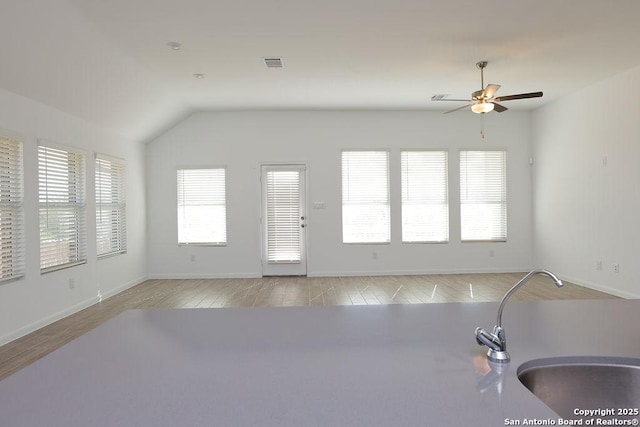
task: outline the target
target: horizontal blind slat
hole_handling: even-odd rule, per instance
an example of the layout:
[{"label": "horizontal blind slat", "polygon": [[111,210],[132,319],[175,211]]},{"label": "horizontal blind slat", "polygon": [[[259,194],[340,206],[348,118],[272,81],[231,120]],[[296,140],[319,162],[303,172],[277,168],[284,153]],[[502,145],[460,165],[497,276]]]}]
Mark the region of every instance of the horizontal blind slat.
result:
[{"label": "horizontal blind slat", "polygon": [[212,169],[181,169],[177,171],[177,198],[178,220],[178,242],[182,244],[226,244],[227,240],[226,223],[226,168],[214,168]]},{"label": "horizontal blind slat", "polygon": [[343,243],[390,243],[389,173],[388,169],[389,155],[388,151],[342,151],[342,195]]},{"label": "horizontal blind slat", "polygon": [[300,172],[292,170],[269,170],[266,174],[267,234],[267,263],[297,263],[301,261],[302,251],[301,230],[300,223],[301,219],[300,200]]},{"label": "horizontal blind slat", "polygon": [[407,242],[447,242],[449,238],[448,178],[448,155],[446,151],[402,151],[401,156],[402,212],[402,241]]},{"label": "horizontal blind slat", "polygon": [[43,144],[38,147],[38,154],[39,176],[38,175],[40,211],[40,269],[44,272],[86,261],[86,214],[85,191],[85,156],[81,153],[74,151],[51,147]]},{"label": "horizontal blind slat", "polygon": [[499,151],[460,151],[461,230],[462,241],[506,241],[507,235],[506,159],[506,151]]},{"label": "horizontal blind slat", "polygon": [[97,253],[98,257],[102,257],[126,252],[127,247],[126,230],[126,196],[125,192],[126,168],[124,161],[97,153],[95,161],[95,173],[96,221],[96,233]]},{"label": "horizontal blind slat", "polygon": [[25,265],[24,249],[25,251],[23,211],[23,146],[21,141],[9,138],[0,137],[0,281],[14,279],[24,275]]}]

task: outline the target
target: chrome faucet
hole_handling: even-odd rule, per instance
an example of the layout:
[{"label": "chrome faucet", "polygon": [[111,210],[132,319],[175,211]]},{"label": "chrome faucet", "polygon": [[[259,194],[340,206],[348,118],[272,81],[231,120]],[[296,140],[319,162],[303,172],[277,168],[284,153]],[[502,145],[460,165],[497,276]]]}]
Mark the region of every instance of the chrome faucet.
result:
[{"label": "chrome faucet", "polygon": [[487,355],[489,361],[500,363],[509,363],[510,359],[510,355],[506,350],[506,339],[504,330],[502,327],[502,312],[507,301],[511,296],[515,292],[535,275],[539,274],[543,274],[548,276],[554,280],[556,286],[559,288],[563,286],[562,281],[554,274],[548,270],[538,269],[530,272],[514,285],[503,297],[498,310],[497,318],[497,322],[493,329],[492,333],[483,328],[478,327],[475,331],[476,340],[479,345],[486,345],[489,349]]}]

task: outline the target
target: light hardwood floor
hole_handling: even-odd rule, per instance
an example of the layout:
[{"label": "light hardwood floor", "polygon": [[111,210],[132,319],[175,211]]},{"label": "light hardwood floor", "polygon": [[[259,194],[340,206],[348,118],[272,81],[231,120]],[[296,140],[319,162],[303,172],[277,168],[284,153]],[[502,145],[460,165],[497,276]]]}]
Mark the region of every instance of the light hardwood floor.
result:
[{"label": "light hardwood floor", "polygon": [[[523,277],[525,273],[504,273],[500,274],[467,274],[445,275],[345,277],[318,278],[296,277],[269,277],[253,279],[149,280],[79,312],[0,347],[0,380],[19,370],[126,310],[150,308],[210,308],[233,307],[342,305],[403,304],[458,302],[498,302],[507,290]],[[609,299],[615,296],[565,282],[564,289],[557,289],[547,277],[537,276],[512,296],[512,300],[591,299]]]}]

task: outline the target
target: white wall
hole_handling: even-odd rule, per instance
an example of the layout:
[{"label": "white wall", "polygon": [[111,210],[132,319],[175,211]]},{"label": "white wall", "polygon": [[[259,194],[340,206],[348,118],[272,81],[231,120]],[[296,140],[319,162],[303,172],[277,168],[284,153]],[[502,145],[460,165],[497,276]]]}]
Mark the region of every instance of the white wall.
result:
[{"label": "white wall", "polygon": [[[76,118],[28,99],[0,89],[0,134],[19,138],[24,143],[25,201],[26,273],[23,278],[0,284],[0,345],[94,303],[98,301],[98,294],[108,296],[146,279],[146,232],[145,177],[144,144],[135,143]],[[41,275],[39,267],[39,228],[37,186],[37,139],[44,139],[85,150],[87,157],[87,174],[88,260],[86,264]],[[126,254],[96,261],[95,228],[94,176],[93,155],[95,151],[126,159],[127,163],[127,194],[128,250]],[[75,287],[70,290],[69,279],[75,280]]]},{"label": "white wall", "polygon": [[[322,200],[327,205],[325,210],[308,210],[308,276],[367,274],[390,274],[522,271],[530,268],[533,256],[532,240],[531,171],[528,161],[530,154],[530,114],[515,111],[487,116],[485,126],[486,139],[480,139],[480,116],[464,112],[447,115],[435,112],[369,111],[258,111],[254,112],[198,112],[147,145],[149,277],[253,277],[261,275],[260,252],[260,206],[259,167],[261,163],[308,163],[308,205]],[[341,149],[391,149],[392,225],[392,243],[388,245],[345,245],[341,243],[341,186],[340,157]],[[450,244],[401,244],[400,239],[400,149],[440,148],[449,150],[450,178]],[[466,149],[507,148],[508,155],[508,243],[460,243],[459,210],[458,150]],[[176,224],[176,168],[188,166],[210,166],[227,165],[228,229],[228,247],[178,247]]]},{"label": "white wall", "polygon": [[[637,96],[640,91],[640,68],[635,68],[550,104],[534,113],[533,136],[535,158],[534,175],[534,212],[535,259],[537,264],[550,268],[571,281],[626,297],[640,298],[640,264],[637,259],[640,252],[640,229],[638,222],[640,207],[640,126],[640,104]],[[613,264],[619,264],[619,274],[613,271]],[[602,270],[597,270],[597,261],[602,261]]]}]

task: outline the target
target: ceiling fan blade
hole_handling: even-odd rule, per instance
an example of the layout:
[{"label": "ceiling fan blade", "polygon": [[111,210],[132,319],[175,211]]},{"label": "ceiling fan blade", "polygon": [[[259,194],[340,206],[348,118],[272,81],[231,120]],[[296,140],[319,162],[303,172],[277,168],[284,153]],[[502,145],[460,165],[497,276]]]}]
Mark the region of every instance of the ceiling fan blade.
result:
[{"label": "ceiling fan blade", "polygon": [[434,96],[430,99],[433,101],[448,101],[467,102],[471,102],[471,100],[465,99],[461,99],[443,98],[437,98]]},{"label": "ceiling fan blade", "polygon": [[496,92],[502,86],[495,84],[488,84],[484,90],[483,93],[483,97],[486,99],[490,99],[494,97]]},{"label": "ceiling fan blade", "polygon": [[528,93],[513,95],[501,96],[494,99],[497,102],[507,101],[512,100],[521,99],[532,98],[541,97],[543,96],[543,92],[531,92],[533,93]]},{"label": "ceiling fan blade", "polygon": [[472,104],[469,104],[447,111],[442,114],[446,114],[454,112],[461,110],[470,106]]},{"label": "ceiling fan blade", "polygon": [[492,102],[494,106],[494,111],[500,113],[504,111],[508,110],[508,108],[503,106],[504,105],[499,104],[495,102]]}]

